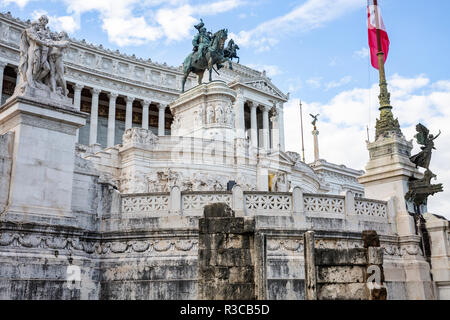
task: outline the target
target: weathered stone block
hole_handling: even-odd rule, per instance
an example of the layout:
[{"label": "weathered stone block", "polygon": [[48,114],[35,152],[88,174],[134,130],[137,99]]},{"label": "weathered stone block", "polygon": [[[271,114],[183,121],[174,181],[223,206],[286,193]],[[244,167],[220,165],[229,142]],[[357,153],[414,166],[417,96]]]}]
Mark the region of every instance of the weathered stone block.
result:
[{"label": "weathered stone block", "polygon": [[361,266],[330,266],[328,267],[319,267],[317,275],[317,282],[320,283],[363,283],[365,279],[365,267]]},{"label": "weathered stone block", "polygon": [[362,237],[364,245],[364,248],[373,247],[380,247],[380,242],[379,237],[376,231],[372,230],[366,230],[362,232]]},{"label": "weathered stone block", "polygon": [[345,284],[318,284],[318,299],[321,300],[369,300],[369,292],[366,283],[347,283]]},{"label": "weathered stone block", "polygon": [[249,249],[251,248],[251,236],[246,234],[234,234],[218,233],[213,234],[199,234],[199,247],[201,248],[216,249],[220,248],[231,249],[233,248],[238,249],[238,248]]},{"label": "weathered stone block", "polygon": [[244,218],[222,218],[206,219],[202,218],[199,222],[200,233],[234,233],[241,234],[246,232],[244,228]]},{"label": "weathered stone block", "polygon": [[384,250],[383,248],[369,247],[368,246],[367,253],[368,265],[382,265],[383,263],[383,258]]},{"label": "weathered stone block", "polygon": [[387,300],[387,290],[385,287],[381,287],[383,288],[375,289],[370,290],[370,300]]},{"label": "weathered stone block", "polygon": [[351,265],[367,265],[366,249],[360,248],[356,248],[352,249],[339,250],[329,249],[315,249],[315,262],[317,266],[323,265],[328,266]]},{"label": "weathered stone block", "polygon": [[230,283],[250,283],[254,281],[255,272],[253,267],[233,267],[229,268],[229,275]]},{"label": "weathered stone block", "polygon": [[215,204],[211,204],[204,207],[204,217],[207,218],[218,218],[231,217],[235,217],[235,213],[234,212],[227,204],[223,203],[213,203]]}]

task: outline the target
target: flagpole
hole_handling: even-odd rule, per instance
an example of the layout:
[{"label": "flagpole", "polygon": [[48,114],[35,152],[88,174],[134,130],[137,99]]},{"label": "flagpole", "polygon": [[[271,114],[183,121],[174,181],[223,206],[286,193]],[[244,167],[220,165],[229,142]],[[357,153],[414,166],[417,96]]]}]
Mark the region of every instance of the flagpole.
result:
[{"label": "flagpole", "polygon": [[387,84],[385,72],[384,58],[384,54],[382,46],[380,30],[380,22],[378,8],[378,0],[374,0],[375,14],[376,27],[377,45],[378,53],[377,53],[379,65],[379,75],[380,95],[379,100],[380,98],[380,112],[384,109],[393,109],[390,105],[390,95],[387,89]]},{"label": "flagpole", "polygon": [[301,126],[301,130],[302,146],[302,161],[305,162],[305,158],[304,145],[304,134],[303,125],[302,108],[302,103],[300,99],[300,114]]},{"label": "flagpole", "polygon": [[379,99],[380,105],[379,109],[380,113],[380,119],[377,119],[376,128],[376,139],[381,136],[383,136],[389,132],[393,132],[397,134],[402,134],[398,120],[394,118],[392,111],[392,107],[390,104],[390,94],[388,91],[385,71],[384,56],[384,52],[382,46],[381,36],[380,29],[380,15],[378,9],[378,0],[373,0],[375,12],[374,11],[375,17],[376,31],[378,52],[377,53],[379,65],[379,80],[380,92]]}]

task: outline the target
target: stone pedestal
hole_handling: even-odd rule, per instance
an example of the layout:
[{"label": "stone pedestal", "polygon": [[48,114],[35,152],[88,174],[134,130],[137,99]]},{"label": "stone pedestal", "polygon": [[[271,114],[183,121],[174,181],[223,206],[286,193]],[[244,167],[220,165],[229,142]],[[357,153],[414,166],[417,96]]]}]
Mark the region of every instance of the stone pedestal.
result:
[{"label": "stone pedestal", "polygon": [[368,142],[367,146],[369,151],[370,159],[366,167],[366,173],[357,180],[364,186],[366,198],[388,201],[393,196],[397,215],[396,214],[397,231],[400,236],[405,236],[415,234],[414,220],[408,213],[407,204],[405,199],[405,195],[408,191],[408,182],[411,177],[421,178],[421,173],[416,169],[414,164],[409,159],[413,147],[412,142],[408,141],[402,136],[395,134],[380,138],[373,143]]},{"label": "stone pedestal", "polygon": [[71,212],[73,175],[75,154],[76,130],[85,124],[85,115],[76,110],[66,100],[44,95],[39,92],[34,92],[35,96],[25,97],[15,96],[8,100],[0,109],[0,135],[9,132],[14,132],[14,139],[12,157],[12,165],[8,200],[5,209],[5,219],[10,221],[67,224],[73,224],[73,216]]},{"label": "stone pedestal", "polygon": [[180,95],[178,99],[169,106],[174,117],[174,122],[172,126],[172,136],[177,136],[192,137],[225,141],[233,141],[236,135],[235,128],[235,113],[233,105],[236,98],[236,92],[228,87],[226,83],[221,81],[214,81],[209,83],[200,85]]},{"label": "stone pedestal", "polygon": [[433,281],[435,282],[437,291],[437,298],[440,300],[450,300],[450,238],[449,236],[450,224],[448,220],[441,218],[427,212],[424,216],[426,223],[426,228],[428,235],[428,239],[431,245],[431,271],[433,275]]},{"label": "stone pedestal", "polygon": [[420,249],[421,238],[416,233],[413,217],[408,214],[408,205],[405,199],[405,195],[408,191],[408,181],[412,176],[419,179],[423,176],[409,159],[413,146],[411,141],[407,141],[403,135],[392,132],[378,138],[375,142],[367,142],[370,158],[366,168],[366,173],[357,180],[364,186],[366,198],[388,201],[392,198],[394,203],[396,231],[399,236],[399,246],[404,253],[402,257],[406,280],[408,299],[434,299],[429,265],[425,260]]}]

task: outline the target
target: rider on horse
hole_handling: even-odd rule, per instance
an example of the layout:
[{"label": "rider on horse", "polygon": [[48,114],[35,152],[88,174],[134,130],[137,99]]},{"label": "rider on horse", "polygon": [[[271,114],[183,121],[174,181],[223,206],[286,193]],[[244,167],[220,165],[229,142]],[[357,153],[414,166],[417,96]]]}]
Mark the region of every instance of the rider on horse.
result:
[{"label": "rider on horse", "polygon": [[208,33],[205,27],[204,29],[204,24],[202,20],[201,18],[201,22],[197,25],[193,26],[198,30],[199,33],[194,37],[192,43],[194,47],[192,51],[197,52],[196,58],[196,62],[204,55],[205,51],[210,45],[212,40],[209,31]]}]

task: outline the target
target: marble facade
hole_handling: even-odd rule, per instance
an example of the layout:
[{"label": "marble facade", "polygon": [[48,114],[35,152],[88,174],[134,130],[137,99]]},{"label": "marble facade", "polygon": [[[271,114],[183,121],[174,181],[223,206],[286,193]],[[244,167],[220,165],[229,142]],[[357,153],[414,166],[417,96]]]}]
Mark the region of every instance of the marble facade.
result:
[{"label": "marble facade", "polygon": [[[361,231],[377,230],[384,255],[385,280],[389,299],[432,299],[448,296],[446,265],[442,255],[448,255],[448,224],[438,222],[430,215],[427,222],[433,232],[431,237],[440,241],[431,257],[431,268],[426,259],[400,200],[402,191],[390,192],[382,183],[402,183],[407,175],[391,176],[390,166],[406,173],[409,164],[399,157],[389,161],[390,155],[371,153],[376,149],[369,145],[371,157],[366,173],[318,159],[312,164],[303,163],[299,154],[285,151],[284,104],[290,99],[276,87],[265,74],[235,63],[232,70],[226,68],[211,82],[194,87],[195,79],[190,77],[186,93],[181,94],[181,69],[128,56],[72,39],[64,58],[70,101],[53,99],[35,101],[19,96],[10,97],[14,90],[20,33],[28,24],[7,14],[0,14],[0,64],[3,68],[3,103],[0,109],[0,293],[0,299],[196,299],[198,290],[197,275],[199,236],[198,222],[206,205],[219,202],[228,204],[238,216],[255,218],[255,231],[266,238],[265,261],[266,297],[270,299],[304,299],[304,281],[303,234],[308,230],[316,231],[316,248],[362,248]],[[401,147],[406,143],[393,139],[374,142],[374,146],[393,143]],[[75,283],[68,283],[69,270],[79,270]],[[436,283],[431,280],[431,272],[440,279]]]}]

